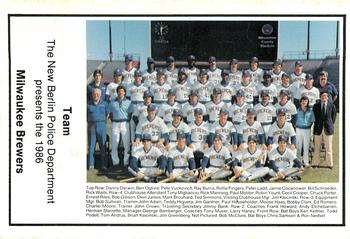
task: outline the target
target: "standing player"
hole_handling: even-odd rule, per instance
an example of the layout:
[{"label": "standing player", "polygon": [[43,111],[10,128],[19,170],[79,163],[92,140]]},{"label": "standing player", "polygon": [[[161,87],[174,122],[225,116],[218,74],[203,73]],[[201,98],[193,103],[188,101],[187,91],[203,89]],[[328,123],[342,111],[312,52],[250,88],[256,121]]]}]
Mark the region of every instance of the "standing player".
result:
[{"label": "standing player", "polygon": [[126,87],[127,86],[134,82],[134,76],[136,69],[133,65],[133,56],[129,54],[128,54],[126,55],[125,56],[125,67],[122,72],[123,78],[122,84]]},{"label": "standing player", "polygon": [[216,58],[215,56],[211,56],[208,61],[209,65],[208,74],[208,81],[212,83],[214,87],[219,85],[219,84],[221,80],[221,69],[217,68],[216,62]]},{"label": "standing player", "polygon": [[142,138],[143,143],[143,147],[138,148],[133,154],[130,160],[130,165],[128,168],[129,172],[140,180],[143,180],[147,182],[156,182],[156,177],[164,173],[167,162],[166,157],[162,153],[157,147],[152,146],[151,139],[151,134],[145,133]]},{"label": "standing player", "polygon": [[199,81],[197,82],[193,85],[193,89],[197,91],[198,92],[199,100],[200,103],[205,104],[211,101],[211,95],[213,87],[213,85],[212,83],[208,81],[208,77],[207,70],[205,69],[201,69],[200,72],[199,77]]},{"label": "standing player", "polygon": [[282,75],[285,73],[282,70],[282,60],[278,59],[276,60],[275,60],[272,66],[272,70],[270,72],[273,82],[273,84],[277,87],[279,87],[281,84]]},{"label": "standing player", "polygon": [[294,89],[290,83],[290,77],[287,73],[283,73],[285,74],[282,74],[281,85],[280,84],[277,88],[277,95],[279,95],[281,90],[285,90],[289,91],[289,95],[291,102],[295,102],[293,101],[295,93],[294,91],[293,93],[293,89]]},{"label": "standing player", "polygon": [[276,117],[276,110],[274,106],[269,101],[269,97],[270,97],[267,91],[266,90],[262,90],[260,94],[261,98],[261,103],[258,104],[254,106],[257,116],[257,121],[260,122],[264,130],[265,135],[265,139],[267,139],[267,136],[269,129],[273,122]]},{"label": "standing player", "polygon": [[189,84],[187,80],[187,76],[184,69],[182,68],[181,68],[178,73],[178,78],[177,82],[172,85],[172,88],[175,89],[176,93],[176,102],[180,104],[181,106],[181,107],[187,102],[188,102],[191,89],[191,85]]},{"label": "standing player", "polygon": [[308,103],[309,108],[312,108],[315,103],[320,100],[320,94],[319,89],[318,89],[315,87],[313,87],[313,81],[314,83],[313,77],[311,74],[307,74],[305,78],[305,85],[304,85],[300,88],[295,96],[295,100],[294,102],[297,107],[300,105],[300,99],[304,96],[306,96],[307,97],[309,102]]},{"label": "standing player", "polygon": [[171,122],[172,120],[172,114],[174,110],[180,110],[181,108],[180,104],[176,102],[175,101],[176,93],[175,89],[170,89],[168,92],[168,101],[160,106],[158,113],[158,116],[164,120],[165,124],[167,124]]},{"label": "standing player", "polygon": [[119,69],[115,69],[113,76],[113,81],[108,84],[106,90],[106,100],[109,102],[115,100],[117,96],[117,87],[121,84],[122,80],[122,76],[121,72],[123,72],[118,68]]},{"label": "standing player", "polygon": [[249,67],[248,71],[250,75],[251,79],[251,81],[254,83],[252,84],[258,85],[262,80],[262,79],[264,72],[260,67],[259,69],[259,61],[257,57],[252,57],[249,62],[250,69]]},{"label": "standing player", "polygon": [[96,88],[100,89],[101,92],[100,99],[104,101],[106,98],[106,87],[104,83],[102,82],[103,74],[101,70],[97,69],[96,69],[93,74],[94,80],[92,83],[88,84],[87,89],[87,101],[91,101],[93,100],[92,95],[94,89]]},{"label": "standing player", "polygon": [[199,73],[199,69],[195,66],[196,60],[195,56],[193,55],[189,55],[187,59],[188,66],[189,67],[185,68],[185,72],[188,78],[187,79],[188,83],[192,85],[197,82],[198,77]]},{"label": "standing player", "polygon": [[167,124],[168,129],[169,133],[169,144],[167,144],[167,149],[168,151],[176,145],[177,139],[177,134],[178,132],[182,132],[185,134],[186,138],[186,144],[189,144],[190,142],[190,133],[188,125],[186,123],[182,122],[182,116],[180,110],[177,109],[173,111],[172,115],[173,119],[172,122]]},{"label": "standing player", "polygon": [[132,118],[136,126],[137,126],[138,122],[143,121],[147,116],[147,108],[152,102],[153,95],[150,91],[146,91],[145,93],[144,91],[144,97],[143,95],[144,102],[142,105],[138,105],[136,109],[133,110],[133,113]]},{"label": "standing player", "polygon": [[299,89],[301,85],[304,85],[305,83],[306,72],[305,74],[303,71],[303,65],[301,61],[296,61],[295,64],[294,72],[290,75],[291,80],[292,84],[295,89]]},{"label": "standing player", "polygon": [[199,108],[201,108],[203,111],[205,116],[206,112],[206,109],[204,105],[198,102],[198,94],[196,90],[191,90],[190,99],[190,101],[183,105],[182,110],[182,114],[184,118],[184,121],[189,124],[195,121],[194,113],[194,109]]},{"label": "standing player", "polygon": [[246,103],[245,100],[245,92],[241,89],[237,91],[236,96],[236,102],[231,106],[228,109],[230,113],[229,118],[231,118],[232,122],[236,129],[237,129],[241,122],[245,121],[246,119],[246,117],[247,109],[252,107]]},{"label": "standing player", "polygon": [[155,69],[155,62],[153,58],[149,57],[147,59],[147,70],[143,73],[142,78],[144,85],[149,88],[154,84],[156,83],[157,79],[157,72]]},{"label": "standing player", "polygon": [[226,103],[226,107],[230,107],[232,104],[233,97],[235,92],[234,89],[233,85],[230,82],[229,75],[229,71],[224,69],[222,72],[221,77],[222,75],[222,81],[221,81],[219,86],[217,87],[221,90],[222,94],[222,100]]},{"label": "standing player", "polygon": [[238,70],[238,60],[236,59],[231,59],[229,67],[230,67],[229,78],[231,83],[234,87],[240,83],[242,78],[242,71]]},{"label": "standing player", "polygon": [[221,109],[225,107],[225,103],[221,100],[221,90],[218,88],[214,88],[212,98],[213,96],[213,100],[206,104],[205,105],[207,113],[209,116],[209,122],[212,123],[218,120],[219,118],[219,113]]},{"label": "standing player", "polygon": [[[269,102],[272,103],[276,103],[277,101],[277,89],[275,84],[272,84],[273,79],[272,78],[270,73],[268,72],[264,72],[263,79],[263,81],[257,85],[257,90],[259,95],[260,96],[262,89],[263,90],[267,91],[269,95]],[[260,97],[259,97],[259,102],[261,102],[261,97]]]},{"label": "standing player", "polygon": [[258,94],[256,89],[256,85],[251,80],[251,76],[249,72],[248,71],[244,71],[242,77],[242,82],[236,86],[236,92],[239,90],[243,90],[245,93],[245,99],[246,103],[250,105],[250,107],[254,107],[252,106],[257,102]]},{"label": "standing player", "polygon": [[288,101],[289,92],[285,90],[281,90],[280,93],[279,97],[279,101],[274,105],[277,111],[278,110],[282,108],[286,110],[286,118],[287,122],[291,122],[291,123],[295,124],[295,118],[297,113],[295,105],[289,100]]},{"label": "standing player", "polygon": [[178,70],[179,69],[175,68],[175,58],[173,56],[169,56],[166,61],[167,65],[167,69],[166,67],[164,74],[165,74],[165,79],[168,85],[169,84],[171,86],[175,83],[177,82],[178,78]]},{"label": "standing player", "polygon": [[284,135],[280,135],[278,138],[278,146],[272,150],[268,153],[269,161],[270,172],[269,173],[273,178],[269,179],[272,181],[281,179],[282,180],[300,180],[300,175],[304,170],[304,169],[301,163],[297,158],[295,154],[291,149],[287,148],[288,137]]},{"label": "standing player", "polygon": [[162,70],[158,70],[157,77],[158,78],[157,83],[152,85],[150,89],[154,97],[154,103],[159,107],[167,101],[168,92],[171,88],[171,86],[169,84],[165,83],[165,78],[164,71]]}]

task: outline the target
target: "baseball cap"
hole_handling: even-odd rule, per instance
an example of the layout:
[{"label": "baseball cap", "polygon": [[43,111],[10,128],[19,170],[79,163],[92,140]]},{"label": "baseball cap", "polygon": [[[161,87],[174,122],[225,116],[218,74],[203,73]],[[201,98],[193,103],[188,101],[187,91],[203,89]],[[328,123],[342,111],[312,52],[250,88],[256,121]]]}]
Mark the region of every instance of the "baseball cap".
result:
[{"label": "baseball cap", "polygon": [[208,62],[212,62],[216,61],[216,57],[214,56],[210,56],[208,60]]},{"label": "baseball cap", "polygon": [[208,74],[208,71],[205,69],[201,69],[200,72],[200,74]]},{"label": "baseball cap", "polygon": [[187,75],[185,68],[180,68],[178,72],[178,74],[183,74]]},{"label": "baseball cap", "polygon": [[227,115],[229,115],[229,111],[226,109],[222,108],[220,111],[220,114],[223,113]]},{"label": "baseball cap", "polygon": [[133,56],[131,54],[127,54],[126,56],[125,54],[125,62],[130,61],[134,60],[133,59]]},{"label": "baseball cap", "polygon": [[238,64],[238,60],[234,58],[230,61],[230,64]]},{"label": "baseball cap", "polygon": [[219,138],[218,139],[222,140],[222,135],[218,133],[215,133],[213,139]]},{"label": "baseball cap", "polygon": [[194,114],[203,114],[203,110],[200,108],[195,108],[194,110]]},{"label": "baseball cap", "polygon": [[168,91],[168,95],[176,95],[176,90],[174,89],[169,89]]},{"label": "baseball cap", "polygon": [[308,73],[305,77],[305,80],[313,80],[313,75],[309,74]]},{"label": "baseball cap", "polygon": [[251,63],[254,62],[259,62],[258,58],[254,56],[254,57],[251,58],[249,62]]},{"label": "baseball cap", "polygon": [[157,108],[155,104],[150,104],[149,106],[148,104],[147,111],[152,111],[157,110]]},{"label": "baseball cap", "polygon": [[288,137],[285,135],[282,135],[278,136],[278,142],[282,141],[287,142],[288,142]]},{"label": "baseball cap", "polygon": [[323,71],[320,72],[319,75],[326,75],[324,76],[328,77],[328,72],[323,70]]},{"label": "baseball cap", "polygon": [[134,76],[142,76],[142,74],[141,70],[137,70],[134,72]]},{"label": "baseball cap", "polygon": [[196,59],[194,55],[189,55],[187,59],[189,61],[195,61]]},{"label": "baseball cap", "polygon": [[245,96],[245,94],[244,90],[240,89],[239,89],[236,94],[236,96]]},{"label": "baseball cap", "polygon": [[148,91],[145,91],[143,96],[144,98],[147,97],[153,97],[153,95],[151,91],[147,90]]},{"label": "baseball cap", "polygon": [[246,71],[243,71],[242,76],[243,78],[243,76],[247,76],[251,77],[250,72],[248,70],[244,70]]},{"label": "baseball cap", "polygon": [[170,62],[175,61],[175,58],[172,56],[168,56],[166,60],[166,62]]},{"label": "baseball cap", "polygon": [[147,133],[145,133],[144,135],[143,133],[142,140],[147,140],[151,141],[151,134]]},{"label": "baseball cap", "polygon": [[192,89],[190,93],[190,95],[194,95],[198,96],[198,91],[193,89]]},{"label": "baseball cap", "polygon": [[276,59],[273,64],[274,65],[282,65],[282,60],[278,59]]},{"label": "baseball cap", "polygon": [[177,132],[177,139],[182,138],[186,138],[186,136],[184,132],[185,131],[181,131]]},{"label": "baseball cap", "polygon": [[286,114],[287,110],[285,108],[281,108],[277,110],[277,115],[284,114]]},{"label": "baseball cap", "polygon": [[266,96],[264,95],[269,96],[269,94],[268,90],[261,90],[260,95],[262,96]]},{"label": "baseball cap", "polygon": [[263,80],[270,80],[272,77],[270,73],[271,72],[265,71],[263,75]]},{"label": "baseball cap", "polygon": [[295,66],[300,65],[298,66],[303,66],[302,62],[300,61],[296,61],[295,64]]},{"label": "baseball cap", "polygon": [[254,114],[255,116],[256,112],[254,108],[248,108],[247,111],[247,115],[250,114]]},{"label": "baseball cap", "polygon": [[157,75],[165,75],[165,73],[163,69],[158,69],[157,71]]},{"label": "baseball cap", "polygon": [[257,142],[257,138],[256,135],[249,135],[247,141],[248,142],[252,141]]},{"label": "baseball cap", "polygon": [[115,75],[113,76],[118,76],[122,75],[122,70],[118,68],[116,69],[115,69],[113,74]]},{"label": "baseball cap", "polygon": [[213,94],[221,94],[221,89],[216,87],[213,89]]},{"label": "baseball cap", "polygon": [[154,59],[150,57],[147,58],[147,63],[155,63]]},{"label": "baseball cap", "polygon": [[286,94],[284,95],[289,96],[289,91],[285,89],[281,89],[279,95]]},{"label": "baseball cap", "polygon": [[178,109],[174,109],[172,115],[173,116],[182,116],[181,111]]},{"label": "baseball cap", "polygon": [[229,71],[225,69],[223,69],[221,75],[229,75]]},{"label": "baseball cap", "polygon": [[287,77],[289,78],[290,77],[289,74],[285,73],[283,73],[282,76],[282,78]]}]

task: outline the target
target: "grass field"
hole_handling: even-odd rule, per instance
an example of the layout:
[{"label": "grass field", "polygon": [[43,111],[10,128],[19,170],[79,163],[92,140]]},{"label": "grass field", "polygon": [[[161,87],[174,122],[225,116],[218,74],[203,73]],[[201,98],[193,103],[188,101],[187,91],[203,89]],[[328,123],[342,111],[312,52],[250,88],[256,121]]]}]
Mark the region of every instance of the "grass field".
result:
[{"label": "grass field", "polygon": [[[334,166],[332,170],[325,168],[310,168],[306,169],[302,175],[302,181],[295,181],[295,183],[320,183],[330,182],[334,183],[339,181],[339,160],[341,159],[339,153],[339,124],[339,120],[338,114],[335,126],[335,133],[333,139],[333,158]],[[91,171],[87,170],[87,182],[98,182],[109,183],[118,182],[123,179],[128,178],[132,176],[124,166],[120,166],[118,167],[109,169],[105,172],[101,173],[97,170]],[[212,181],[208,181],[208,183],[229,183],[224,180],[214,180]],[[321,154],[321,167],[324,162],[324,151]],[[110,123],[107,123],[107,132],[110,132]],[[290,181],[287,183],[294,183]]]}]

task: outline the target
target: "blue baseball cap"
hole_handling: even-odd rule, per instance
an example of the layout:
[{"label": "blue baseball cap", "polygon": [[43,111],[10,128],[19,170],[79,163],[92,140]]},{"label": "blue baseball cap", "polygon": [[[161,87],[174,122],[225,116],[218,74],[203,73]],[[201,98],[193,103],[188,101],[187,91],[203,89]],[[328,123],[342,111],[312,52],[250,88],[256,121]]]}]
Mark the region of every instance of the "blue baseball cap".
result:
[{"label": "blue baseball cap", "polygon": [[285,135],[282,135],[278,136],[278,142],[282,141],[287,142],[288,142],[288,137]]},{"label": "blue baseball cap", "polygon": [[199,74],[208,74],[208,71],[207,70],[203,68],[204,69],[201,69]]},{"label": "blue baseball cap", "polygon": [[147,63],[155,63],[154,59],[150,57],[147,58]]},{"label": "blue baseball cap", "polygon": [[280,90],[280,91],[279,95],[286,94],[284,95],[289,96],[289,91],[285,89],[284,89]]},{"label": "blue baseball cap", "polygon": [[229,75],[229,71],[225,69],[223,69],[221,73],[221,75]]},{"label": "blue baseball cap", "polygon": [[223,113],[227,115],[229,115],[229,111],[226,109],[223,108],[219,110],[221,111],[219,112],[220,114]]},{"label": "blue baseball cap", "polygon": [[247,141],[248,142],[252,141],[257,142],[257,138],[256,135],[249,135]]},{"label": "blue baseball cap", "polygon": [[276,59],[273,64],[274,65],[282,65],[282,60],[278,59]]},{"label": "blue baseball cap", "polygon": [[261,89],[260,95],[263,96],[269,96],[269,94],[268,90],[264,90],[266,89],[262,90]]},{"label": "blue baseball cap", "polygon": [[195,61],[196,59],[194,55],[189,55],[187,59],[187,61]]},{"label": "blue baseball cap", "polygon": [[180,68],[178,72],[178,74],[183,74],[187,75],[185,68]]},{"label": "blue baseball cap", "polygon": [[305,78],[305,80],[313,80],[313,75],[311,74],[307,74]]},{"label": "blue baseball cap", "polygon": [[142,71],[141,70],[137,70],[134,72],[134,76],[142,76]]},{"label": "blue baseball cap", "polygon": [[251,75],[249,71],[248,70],[245,70],[244,72],[243,70],[242,77],[244,76],[248,76],[251,77]]},{"label": "blue baseball cap", "polygon": [[113,74],[114,76],[118,76],[122,75],[122,70],[118,68],[116,69],[115,69]]},{"label": "blue baseball cap", "polygon": [[238,64],[238,60],[234,58],[230,61],[230,64]]},{"label": "blue baseball cap", "polygon": [[282,78],[288,77],[289,78],[290,77],[289,74],[285,73],[283,73],[282,76]]},{"label": "blue baseball cap", "polygon": [[241,89],[240,89],[236,92],[236,96],[245,96],[245,91]]},{"label": "blue baseball cap", "polygon": [[165,73],[163,69],[158,69],[157,71],[157,75],[165,75]]},{"label": "blue baseball cap", "polygon": [[277,111],[277,115],[284,114],[284,116],[287,112],[288,111],[284,108],[279,108]]},{"label": "blue baseball cap", "polygon": [[192,89],[190,93],[190,95],[194,95],[198,96],[198,91],[193,89]]},{"label": "blue baseball cap", "polygon": [[171,62],[175,61],[175,58],[172,56],[168,56],[166,60],[166,62]]},{"label": "blue baseball cap", "polygon": [[172,116],[182,116],[181,111],[178,109],[174,109],[172,113]]},{"label": "blue baseball cap", "polygon": [[144,135],[143,133],[142,140],[146,140],[151,141],[151,134],[147,133],[145,133]]},{"label": "blue baseball cap", "polygon": [[256,112],[254,108],[248,108],[247,111],[247,115],[252,114],[256,115]]},{"label": "blue baseball cap", "polygon": [[263,79],[264,81],[269,80],[273,79],[272,78],[271,73],[267,71],[265,71],[263,75]]},{"label": "blue baseball cap", "polygon": [[127,54],[126,56],[125,54],[125,62],[132,61],[133,61],[133,56],[131,54]]},{"label": "blue baseball cap", "polygon": [[295,66],[300,65],[298,66],[303,66],[302,62],[298,60],[298,61],[295,62]]},{"label": "blue baseball cap", "polygon": [[214,56],[210,56],[208,60],[208,62],[212,62],[216,61],[216,57]]},{"label": "blue baseball cap", "polygon": [[216,87],[213,89],[213,94],[221,94],[221,89]]},{"label": "blue baseball cap", "polygon": [[148,104],[147,111],[153,111],[157,110],[157,108],[155,104],[150,104],[149,106]]},{"label": "blue baseball cap", "polygon": [[195,108],[194,110],[194,114],[203,114],[203,110],[200,108]]},{"label": "blue baseball cap", "polygon": [[182,138],[186,138],[186,133],[185,135],[184,131],[180,130],[182,131],[177,132],[177,139]]},{"label": "blue baseball cap", "polygon": [[219,138],[218,139],[222,140],[222,135],[218,133],[215,133],[213,139]]},{"label": "blue baseball cap", "polygon": [[173,89],[169,89],[168,91],[168,95],[176,95],[176,90],[172,88]]},{"label": "blue baseball cap", "polygon": [[256,62],[259,63],[259,62],[258,58],[254,56],[254,57],[251,58],[249,62],[250,63]]},{"label": "blue baseball cap", "polygon": [[153,95],[151,91],[147,90],[148,91],[145,91],[143,96],[144,98],[147,97],[153,97]]}]

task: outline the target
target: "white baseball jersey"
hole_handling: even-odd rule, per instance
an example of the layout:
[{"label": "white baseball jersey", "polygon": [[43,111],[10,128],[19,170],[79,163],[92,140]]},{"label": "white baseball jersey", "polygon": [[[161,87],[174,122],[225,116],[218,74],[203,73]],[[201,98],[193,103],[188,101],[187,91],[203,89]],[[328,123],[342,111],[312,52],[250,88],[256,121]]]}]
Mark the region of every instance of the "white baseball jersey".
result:
[{"label": "white baseball jersey", "polygon": [[167,125],[169,132],[169,141],[172,142],[177,142],[177,133],[181,131],[185,133],[185,134],[189,134],[190,133],[189,128],[187,124],[181,121],[179,125],[174,125],[173,122],[172,122],[168,124]]},{"label": "white baseball jersey", "polygon": [[158,113],[157,115],[161,118],[163,119],[166,124],[172,121],[172,114],[175,109],[181,110],[181,106],[176,102],[173,102],[175,103],[171,105],[167,102],[163,104],[159,107]]},{"label": "white baseball jersey", "polygon": [[250,69],[248,69],[249,74],[250,72],[251,77],[251,81],[256,85],[262,81],[264,72],[261,68],[258,68],[254,71]]},{"label": "white baseball jersey", "polygon": [[226,103],[232,104],[231,103],[232,98],[235,93],[234,86],[230,83],[229,83],[226,85],[219,84],[218,88],[221,89],[221,99]]},{"label": "white baseball jersey", "polygon": [[157,71],[155,70],[152,72],[148,72],[147,70],[143,73],[142,78],[143,82],[145,86],[149,88],[154,84],[157,82]]},{"label": "white baseball jersey", "polygon": [[194,143],[203,143],[203,144],[207,142],[207,138],[209,134],[209,125],[207,122],[203,121],[202,123],[198,125],[194,122],[193,123],[189,125],[189,128],[191,136],[191,142]]},{"label": "white baseball jersey", "polygon": [[293,115],[297,114],[297,111],[295,106],[289,99],[286,104],[281,105],[280,102],[278,102],[274,105],[276,109],[276,113],[278,109],[282,108],[286,109],[286,121],[290,122],[291,120]]},{"label": "white baseball jersey", "polygon": [[176,168],[189,167],[189,159],[194,158],[193,151],[192,149],[186,146],[185,147],[185,148],[181,150],[178,147],[174,147],[170,150],[169,157],[173,159],[173,167]]},{"label": "white baseball jersey", "polygon": [[248,138],[251,135],[255,135],[259,140],[259,136],[258,135],[264,134],[264,131],[259,121],[254,121],[254,123],[250,124],[245,120],[239,125],[237,129],[237,133],[243,136],[242,138],[243,142],[247,142]]},{"label": "white baseball jersey", "polygon": [[286,72],[282,71],[281,71],[277,73],[273,71],[275,70],[271,70],[269,73],[271,74],[271,77],[273,81],[272,82],[277,88],[280,84],[281,86],[282,75]]},{"label": "white baseball jersey", "polygon": [[122,72],[123,79],[122,81],[124,86],[126,86],[132,84],[134,81],[134,74],[136,70],[136,68],[131,68],[133,69],[128,70],[124,68]]},{"label": "white baseball jersey", "polygon": [[173,84],[172,88],[176,90],[176,101],[179,102],[183,103],[189,100],[189,97],[191,89],[191,85],[186,81],[185,82],[181,84],[177,82],[174,84]]},{"label": "white baseball jersey", "polygon": [[134,154],[133,152],[133,157],[137,158],[139,160],[141,167],[158,167],[158,163],[157,160],[162,154],[160,150],[157,147],[151,146],[149,150],[147,151],[143,148],[145,147],[141,147],[135,150]]},{"label": "white baseball jersey", "polygon": [[141,136],[146,133],[150,134],[152,142],[156,142],[161,138],[162,134],[166,134],[170,132],[169,131],[163,120],[159,117],[157,116],[151,121],[149,121],[147,117],[141,122],[137,125],[135,135],[137,135]]},{"label": "white baseball jersey", "polygon": [[254,108],[256,112],[256,118],[262,125],[271,124],[272,124],[273,117],[276,117],[276,110],[274,106],[270,103],[264,105],[261,103],[260,103],[256,105],[255,104]]},{"label": "white baseball jersey", "polygon": [[268,87],[264,86],[261,82],[260,84],[258,84],[257,88],[257,92],[259,96],[259,102],[261,102],[261,91],[264,90],[268,91],[269,97],[269,102],[272,103],[274,98],[278,97],[277,96],[277,89],[276,85],[272,84],[271,83]]},{"label": "white baseball jersey", "polygon": [[256,148],[254,152],[251,152],[247,149],[249,148],[244,148],[236,157],[239,161],[244,169],[255,168],[255,165],[257,161],[260,161],[262,163],[263,152],[257,147]]},{"label": "white baseball jersey", "polygon": [[213,145],[204,153],[204,157],[210,158],[209,159],[209,163],[211,166],[218,167],[223,167],[226,162],[231,160],[231,155],[229,150],[227,147],[223,146],[218,150],[215,150],[214,145]]},{"label": "white baseball jersey", "polygon": [[201,103],[197,102],[198,103],[194,105],[189,102],[188,102],[184,104],[182,108],[182,113],[183,117],[186,117],[187,122],[190,123],[194,122],[195,118],[194,113],[194,109],[199,108],[201,108],[203,112],[203,115],[206,115],[206,110],[205,106]]},{"label": "white baseball jersey", "polygon": [[242,122],[246,120],[246,117],[247,109],[252,107],[248,104],[246,104],[245,101],[242,105],[238,105],[237,103],[234,104],[228,108],[230,115],[231,119],[232,117],[232,121],[235,125],[239,125]]},{"label": "white baseball jersey", "polygon": [[147,110],[148,105],[143,104],[141,105],[137,105],[137,107],[135,110],[134,109],[133,116],[136,116],[138,118],[139,122],[145,120],[145,119],[147,116],[148,115]]},{"label": "white baseball jersey", "polygon": [[157,82],[157,83],[151,86],[150,90],[152,93],[154,97],[153,99],[155,103],[158,103],[163,102],[163,103],[167,101],[168,92],[171,88],[170,84],[164,83],[161,85]]},{"label": "white baseball jersey", "polygon": [[242,71],[236,70],[238,71],[234,72],[230,71],[229,76],[230,82],[233,86],[235,89],[235,86],[241,83],[242,77]]},{"label": "white baseball jersey", "polygon": [[317,87],[313,87],[309,89],[308,89],[304,86],[302,86],[297,92],[294,98],[299,100],[304,96],[308,97],[309,101],[309,107],[313,107],[313,106],[316,102],[316,101],[320,99],[320,94],[319,89],[315,88]]},{"label": "white baseball jersey", "polygon": [[279,143],[278,142],[278,138],[280,135],[284,135],[288,137],[289,137],[289,143],[291,143],[290,138],[297,135],[296,134],[295,131],[291,123],[287,122],[286,121],[282,127],[279,127],[278,125],[276,120],[271,126],[268,133],[267,137],[272,137],[273,139],[272,143],[275,144]]},{"label": "white baseball jersey", "polygon": [[126,93],[127,97],[130,97],[130,100],[133,102],[143,102],[144,99],[143,98],[144,92],[148,90],[148,88],[142,84],[138,85],[138,86],[134,84],[130,84],[128,88],[127,86],[127,91]]},{"label": "white baseball jersey", "polygon": [[195,67],[193,69],[187,68],[185,68],[185,71],[187,75],[187,81],[192,85],[197,82],[198,77],[199,73],[199,69]]},{"label": "white baseball jersey", "polygon": [[291,83],[294,84],[296,82],[297,82],[296,84],[296,88],[300,88],[300,86],[305,84],[305,81],[306,73],[302,72],[302,73],[298,75],[294,73],[293,72],[290,76]]},{"label": "white baseball jersey", "polygon": [[295,91],[291,84],[290,84],[287,86],[285,86],[281,84],[281,86],[280,84],[277,88],[277,96],[279,96],[281,90],[288,90],[290,99],[293,100],[294,98]]},{"label": "white baseball jersey", "polygon": [[218,68],[216,68],[213,70],[209,68],[207,72],[208,76],[208,81],[212,83],[214,86],[218,86],[220,83],[222,79],[221,76],[222,70]]},{"label": "white baseball jersey", "polygon": [[221,125],[220,121],[219,121],[212,123],[210,127],[210,133],[214,134],[216,133],[221,135],[225,137],[222,140],[222,141],[224,145],[231,144],[231,139],[234,132],[235,134],[236,130],[234,126],[233,126],[232,122],[227,121],[224,125]]},{"label": "white baseball jersey", "polygon": [[221,109],[226,107],[226,104],[222,101],[221,101],[218,103],[217,104],[212,101],[209,102],[205,104],[207,114],[209,115],[209,121],[212,122],[217,121],[219,118],[219,113]]},{"label": "white baseball jersey", "polygon": [[213,84],[210,82],[208,81],[204,84],[200,83],[202,82],[197,82],[193,85],[193,89],[195,89],[198,93],[198,100],[201,102],[205,102],[205,103],[210,101],[211,100],[211,96],[213,87]]},{"label": "white baseball jersey", "polygon": [[178,71],[180,71],[176,68],[174,68],[174,69],[170,71],[170,70],[166,68],[164,74],[165,74],[165,78],[166,82],[167,83],[172,86],[172,85],[176,83],[178,79]]},{"label": "white baseball jersey", "polygon": [[237,85],[236,92],[240,89],[242,89],[245,93],[245,98],[246,103],[251,104],[253,104],[254,98],[255,96],[259,96],[258,95],[256,88],[256,85],[252,82],[251,81],[248,85],[244,86],[242,83]]},{"label": "white baseball jersey", "polygon": [[107,86],[106,91],[106,96],[107,94],[110,98],[110,101],[114,101],[117,97],[117,87],[120,85],[114,82],[110,82]]},{"label": "white baseball jersey", "polygon": [[268,155],[270,161],[275,161],[276,166],[280,169],[291,168],[292,168],[294,163],[294,159],[296,159],[296,156],[294,152],[288,148],[285,149],[284,152],[279,152],[278,148],[276,147],[269,152]]}]

